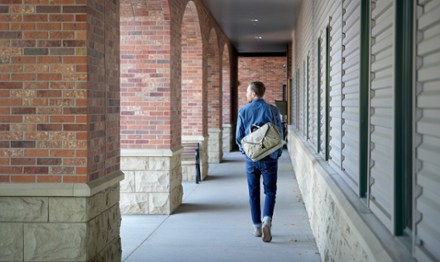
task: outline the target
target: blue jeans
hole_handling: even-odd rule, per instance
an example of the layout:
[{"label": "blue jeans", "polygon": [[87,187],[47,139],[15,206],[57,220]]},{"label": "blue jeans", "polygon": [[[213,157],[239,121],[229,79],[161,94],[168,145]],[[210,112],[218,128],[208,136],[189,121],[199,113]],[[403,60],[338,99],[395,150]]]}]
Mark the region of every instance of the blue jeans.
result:
[{"label": "blue jeans", "polygon": [[249,200],[253,225],[260,226],[262,222],[260,202],[260,176],[263,176],[263,181],[265,198],[263,214],[263,217],[267,217],[272,218],[274,211],[277,187],[277,179],[278,159],[274,159],[267,157],[255,162],[246,157],[246,171],[249,193]]}]

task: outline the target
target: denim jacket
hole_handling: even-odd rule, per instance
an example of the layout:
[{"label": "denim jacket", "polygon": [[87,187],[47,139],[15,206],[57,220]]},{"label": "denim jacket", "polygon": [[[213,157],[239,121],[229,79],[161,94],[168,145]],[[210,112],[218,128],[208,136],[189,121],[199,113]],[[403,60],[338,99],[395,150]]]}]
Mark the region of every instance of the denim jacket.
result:
[{"label": "denim jacket", "polygon": [[[272,108],[273,106],[278,127],[281,133],[282,138],[283,136],[282,131],[283,133],[282,125],[278,108],[267,103],[261,98],[256,98],[250,103],[244,106],[239,110],[236,131],[236,142],[239,148],[240,152],[244,153],[241,145],[241,141],[245,136],[251,132],[251,127],[254,125],[261,126],[268,122],[275,122],[273,118]],[[280,157],[282,153],[282,148],[269,155],[271,158],[276,159]]]}]

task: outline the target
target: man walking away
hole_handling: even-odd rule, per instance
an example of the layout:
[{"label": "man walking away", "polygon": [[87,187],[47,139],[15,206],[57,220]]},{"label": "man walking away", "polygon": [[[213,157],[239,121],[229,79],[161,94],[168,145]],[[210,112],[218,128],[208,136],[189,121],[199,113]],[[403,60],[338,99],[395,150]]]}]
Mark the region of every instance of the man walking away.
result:
[{"label": "man walking away", "polygon": [[[278,159],[282,153],[282,147],[280,149],[260,160],[253,162],[250,158],[246,156],[246,171],[249,193],[249,199],[251,215],[254,229],[254,235],[262,238],[264,242],[269,242],[272,240],[271,229],[276,197],[277,183]],[[238,115],[236,134],[236,142],[240,151],[244,154],[241,143],[241,139],[250,133],[253,126],[261,126],[268,122],[275,123],[274,115],[276,118],[276,122],[280,131],[282,132],[281,122],[278,108],[266,102],[263,98],[265,91],[265,85],[259,81],[255,81],[250,83],[247,88],[246,97],[249,103],[241,108]],[[263,176],[263,180],[265,199],[263,213],[263,218],[261,218],[260,195],[260,177]]]}]

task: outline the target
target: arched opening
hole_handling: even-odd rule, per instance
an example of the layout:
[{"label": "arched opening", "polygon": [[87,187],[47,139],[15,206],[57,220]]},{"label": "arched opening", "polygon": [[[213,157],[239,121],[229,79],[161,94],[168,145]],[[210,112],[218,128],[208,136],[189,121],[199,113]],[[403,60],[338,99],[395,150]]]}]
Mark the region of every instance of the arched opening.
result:
[{"label": "arched opening", "polygon": [[[184,148],[182,155],[182,179],[186,181],[194,180],[196,174],[194,166],[194,151],[198,144],[202,153],[200,154],[203,158],[204,147],[203,124],[205,120],[203,116],[203,47],[199,19],[196,6],[192,1],[189,1],[184,11],[181,28],[181,58],[182,80],[182,144]],[[202,176],[206,176],[206,172],[202,172]]]}]

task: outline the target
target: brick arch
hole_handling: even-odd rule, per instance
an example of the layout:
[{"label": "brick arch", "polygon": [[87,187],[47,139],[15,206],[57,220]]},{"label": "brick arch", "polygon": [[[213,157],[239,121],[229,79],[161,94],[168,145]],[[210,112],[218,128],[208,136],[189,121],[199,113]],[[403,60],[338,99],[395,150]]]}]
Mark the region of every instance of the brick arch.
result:
[{"label": "brick arch", "polygon": [[151,15],[151,12],[155,12],[160,17],[163,19],[170,20],[170,10],[168,0],[145,0],[141,1],[137,0],[120,0],[120,17],[129,18],[135,19],[135,18],[139,19],[146,18]]},{"label": "brick arch", "polygon": [[182,136],[203,136],[203,71],[203,46],[199,18],[196,6],[191,0],[187,4],[183,15],[181,29],[182,81]]},{"label": "brick arch", "polygon": [[217,33],[214,27],[210,32],[209,36],[207,52],[207,77],[208,85],[207,83],[208,103],[208,128],[221,128],[222,120],[222,116],[221,89],[220,68],[219,47]]}]

